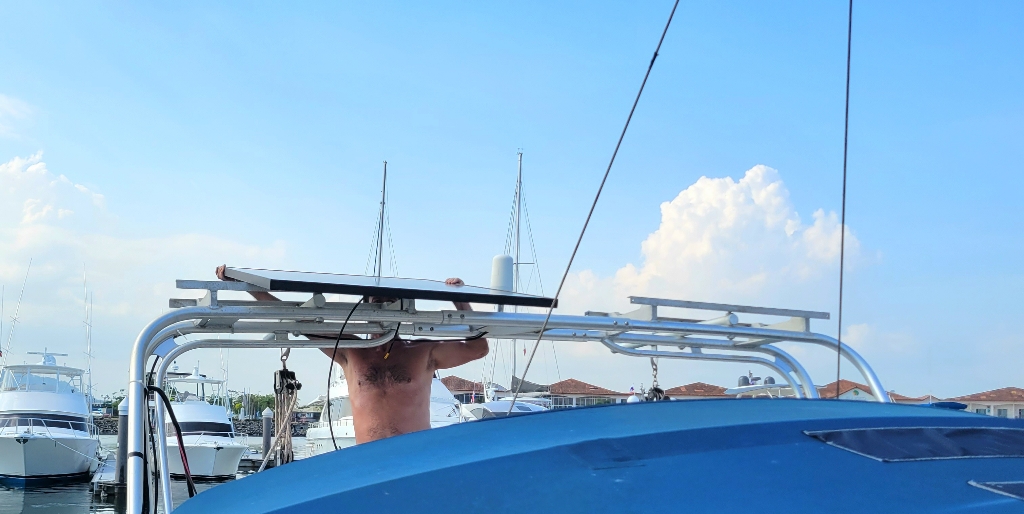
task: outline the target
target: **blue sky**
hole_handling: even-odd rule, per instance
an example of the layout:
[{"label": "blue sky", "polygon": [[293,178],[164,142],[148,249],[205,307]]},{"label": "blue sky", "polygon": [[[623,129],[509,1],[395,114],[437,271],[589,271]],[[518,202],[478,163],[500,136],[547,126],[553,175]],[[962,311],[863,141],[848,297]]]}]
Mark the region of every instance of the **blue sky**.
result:
[{"label": "blue sky", "polygon": [[[102,198],[58,218],[58,209],[83,199],[6,176],[0,274],[9,308],[30,256],[35,261],[15,347],[78,345],[81,268],[89,269],[97,300],[97,366],[110,374],[123,373],[130,342],[145,322],[164,308],[175,278],[206,278],[217,263],[362,273],[375,216],[382,160],[389,161],[391,221],[401,275],[432,278],[460,275],[471,283],[487,283],[489,259],[503,247],[518,148],[523,148],[526,189],[545,285],[556,284],[671,5],[670,3],[532,3],[474,5],[130,5],[4,4],[6,25],[0,37],[0,164],[30,158]],[[845,318],[888,387],[906,394],[953,395],[1023,384],[1021,339],[1011,329],[1021,314],[1021,179],[1024,72],[1023,6],[1014,2],[859,2],[855,7],[850,138],[848,224],[858,246],[850,262]],[[655,233],[674,233],[658,209],[702,178],[740,180],[756,164],[775,169],[790,209],[809,227],[818,208],[827,216],[840,208],[846,7],[844,2],[683,2],[668,37],[573,270],[609,280],[630,263],[641,269],[651,258],[640,245]],[[837,311],[834,259],[792,287],[784,280],[745,290],[669,280],[652,290],[675,297]],[[539,371],[538,381],[572,376],[618,390],[650,380],[645,364],[566,348],[559,353],[561,372]],[[738,232],[726,239],[763,246],[717,248],[733,257],[698,266],[729,284],[754,267],[770,277],[793,259],[753,233]],[[663,385],[701,380],[730,385],[736,368],[663,364]],[[53,196],[53,215],[28,216],[25,202]],[[234,352],[233,365],[269,372],[270,364]],[[828,355],[811,356],[818,382],[829,382]],[[267,380],[239,377],[240,385],[267,390]],[[692,266],[667,254],[659,269]],[[631,293],[624,281],[606,292]],[[835,323],[815,327],[834,334]],[[480,371],[457,370],[474,379]]]}]

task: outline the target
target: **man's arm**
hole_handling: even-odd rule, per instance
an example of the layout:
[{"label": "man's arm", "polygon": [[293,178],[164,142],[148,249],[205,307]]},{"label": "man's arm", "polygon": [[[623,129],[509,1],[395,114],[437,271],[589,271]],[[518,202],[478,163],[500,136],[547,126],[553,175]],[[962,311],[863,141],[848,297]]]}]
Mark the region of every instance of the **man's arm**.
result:
[{"label": "man's arm", "polygon": [[[431,351],[431,361],[435,370],[452,368],[485,357],[489,352],[489,346],[486,337],[468,340],[437,343]],[[450,278],[445,281],[448,286],[458,287],[465,284],[460,278]],[[453,302],[457,310],[472,311],[470,304],[466,302]]]}]

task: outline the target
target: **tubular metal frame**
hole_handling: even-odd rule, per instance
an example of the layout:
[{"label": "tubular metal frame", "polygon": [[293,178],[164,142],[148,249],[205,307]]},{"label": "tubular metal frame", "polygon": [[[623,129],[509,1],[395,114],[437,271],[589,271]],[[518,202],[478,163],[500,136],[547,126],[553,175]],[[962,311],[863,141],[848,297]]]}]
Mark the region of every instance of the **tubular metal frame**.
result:
[{"label": "tubular metal frame", "polygon": [[[394,337],[468,338],[485,336],[506,339],[536,339],[545,315],[525,313],[457,311],[418,311],[412,299],[384,305],[327,301],[318,293],[308,302],[218,301],[218,290],[246,291],[267,291],[262,288],[238,282],[177,281],[180,289],[206,289],[207,295],[199,300],[170,300],[170,306],[175,309],[153,320],[137,336],[130,360],[128,394],[127,513],[142,514],[144,471],[146,397],[144,393],[146,364],[160,346],[170,340],[191,334],[264,335],[263,339],[203,339],[181,342],[163,357],[153,383],[162,384],[170,361],[191,349],[206,347],[295,348],[334,348],[335,340],[295,340],[288,337],[306,335],[337,336],[343,320],[352,313],[344,333],[368,336],[372,339],[340,340],[340,348],[370,347],[388,342]],[[641,298],[633,299],[642,307],[635,312],[592,315],[551,315],[542,339],[556,341],[581,341],[601,343],[615,353],[634,356],[758,364],[774,370],[786,380],[798,398],[818,398],[818,393],[808,373],[796,359],[772,343],[807,343],[837,350],[838,344],[834,338],[809,331],[810,318],[822,319],[823,313]],[[167,513],[171,506],[163,405],[155,401],[156,433],[163,504]],[[891,401],[868,362],[846,344],[839,351],[862,374],[877,402]],[[689,309],[723,311],[727,315],[700,322],[657,317],[657,307],[679,307],[682,302]],[[792,317],[774,325],[740,323],[733,311],[766,315],[780,313]]]}]

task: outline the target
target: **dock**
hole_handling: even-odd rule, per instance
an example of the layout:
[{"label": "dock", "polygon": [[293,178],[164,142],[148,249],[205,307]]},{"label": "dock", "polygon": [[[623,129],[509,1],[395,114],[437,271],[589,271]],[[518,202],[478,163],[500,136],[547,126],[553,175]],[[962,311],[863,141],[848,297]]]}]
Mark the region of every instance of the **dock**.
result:
[{"label": "dock", "polygon": [[[244,456],[243,456],[239,463],[238,470],[239,473],[254,473],[258,471],[262,463],[263,459],[262,453],[251,452]],[[264,469],[275,467],[276,463],[276,459],[272,459],[267,462],[267,465]]]},{"label": "dock", "polygon": [[123,495],[125,491],[125,484],[118,484],[116,473],[116,460],[113,452],[108,452],[102,459],[90,482],[90,490],[94,496],[98,496],[105,501],[109,499],[115,499]]}]

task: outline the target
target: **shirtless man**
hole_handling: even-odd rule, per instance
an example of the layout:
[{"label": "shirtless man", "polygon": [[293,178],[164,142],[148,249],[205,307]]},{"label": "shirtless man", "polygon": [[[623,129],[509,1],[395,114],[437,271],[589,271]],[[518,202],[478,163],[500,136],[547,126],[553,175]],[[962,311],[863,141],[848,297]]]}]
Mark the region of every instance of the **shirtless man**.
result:
[{"label": "shirtless man", "polygon": [[[436,370],[451,368],[485,357],[489,350],[487,339],[482,338],[458,341],[406,341],[396,337],[393,341],[373,348],[338,348],[334,359],[342,368],[348,381],[349,395],[357,444],[429,428],[431,382]],[[253,296],[260,301],[274,301],[279,299],[269,293],[254,291]],[[460,278],[449,278],[445,282],[448,286],[457,287],[464,285]],[[216,269],[217,277],[222,280],[234,280],[224,276],[225,265]],[[472,310],[468,303],[455,302],[456,310]],[[334,348],[322,348],[323,352],[330,358]],[[384,303],[385,299],[370,297],[371,303]]]}]

